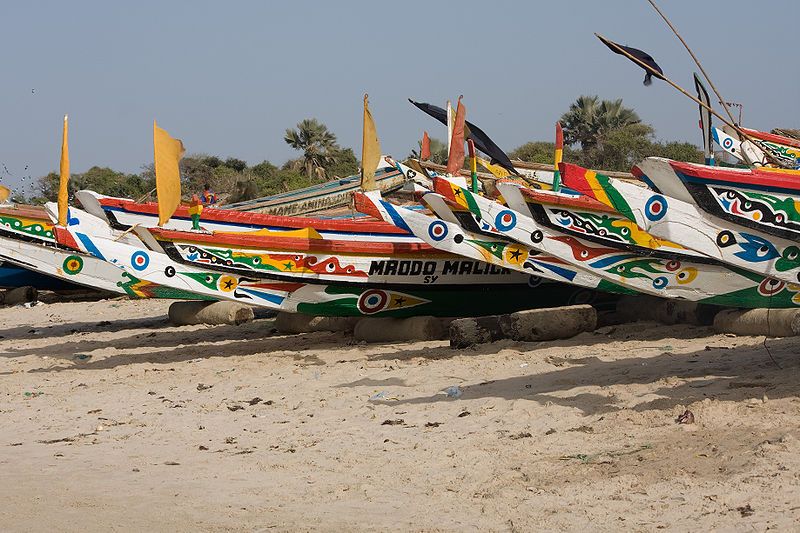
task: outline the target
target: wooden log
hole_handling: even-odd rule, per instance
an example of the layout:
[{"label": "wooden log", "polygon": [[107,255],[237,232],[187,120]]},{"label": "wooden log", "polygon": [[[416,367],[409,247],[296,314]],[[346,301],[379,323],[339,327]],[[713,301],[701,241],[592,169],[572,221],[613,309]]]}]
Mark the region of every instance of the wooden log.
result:
[{"label": "wooden log", "polygon": [[597,323],[597,311],[590,305],[574,305],[561,307],[527,310],[500,316],[499,322],[504,335],[518,341],[545,341],[572,337],[582,332],[595,330]]},{"label": "wooden log", "polygon": [[688,301],[661,298],[648,295],[638,295],[621,297],[616,306],[616,314],[621,322],[634,322],[643,320],[659,322],[668,325],[681,324],[702,325],[707,326],[713,324],[714,316],[722,309],[717,306]]},{"label": "wooden log", "polygon": [[499,316],[484,316],[486,317],[468,318],[457,319],[451,322],[449,329],[450,345],[451,348],[465,348],[474,345],[492,342],[505,336],[500,325]]},{"label": "wooden log", "polygon": [[775,337],[786,337],[800,335],[800,309],[758,309],[742,310],[730,309],[721,311],[716,316],[713,323],[715,331],[722,333],[732,333],[738,335],[768,336]]},{"label": "wooden log", "polygon": [[447,329],[450,319],[427,316],[420,316],[407,318],[363,318],[356,324],[353,334],[355,340],[370,342],[389,342],[439,340],[447,338]]},{"label": "wooden log", "polygon": [[2,304],[10,306],[36,301],[38,297],[38,292],[36,288],[31,286],[24,286],[22,287],[18,287],[5,291],[2,298]]},{"label": "wooden log", "polygon": [[357,322],[362,319],[359,317],[337,317],[317,316],[294,313],[283,312],[279,312],[276,319],[275,326],[278,332],[285,334],[295,334],[319,331],[344,332],[351,333],[355,327]]},{"label": "wooden log", "polygon": [[541,341],[568,338],[585,331],[593,331],[597,326],[597,312],[591,305],[577,305],[560,307],[528,310],[502,315],[454,320],[450,326],[450,347],[455,348],[462,348],[482,343],[490,342],[503,338],[509,338],[520,341]]},{"label": "wooden log", "polygon": [[215,325],[228,324],[238,325],[253,320],[254,316],[252,307],[235,302],[227,301],[208,302],[200,301],[192,301],[188,302],[176,302],[170,305],[168,313],[170,323],[177,326],[184,325],[207,324]]}]

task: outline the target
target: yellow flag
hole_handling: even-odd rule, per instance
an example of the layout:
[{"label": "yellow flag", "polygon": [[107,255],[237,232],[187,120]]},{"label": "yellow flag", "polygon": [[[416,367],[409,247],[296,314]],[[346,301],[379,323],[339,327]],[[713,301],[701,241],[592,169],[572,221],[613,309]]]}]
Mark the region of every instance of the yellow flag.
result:
[{"label": "yellow flag", "polygon": [[159,226],[163,226],[174,213],[180,203],[181,192],[179,162],[185,151],[181,140],[172,138],[166,131],[158,127],[154,119],[154,162],[156,178],[156,188],[158,201],[159,219]]},{"label": "yellow flag", "polygon": [[495,177],[500,178],[505,178],[510,176],[510,172],[504,168],[498,165],[493,164],[486,160],[480,157],[476,157],[477,161],[480,165],[484,167],[492,173]]},{"label": "yellow flag", "polygon": [[7,187],[0,185],[0,203],[4,203],[9,197],[11,192]]},{"label": "yellow flag", "polygon": [[58,208],[58,225],[66,227],[67,223],[68,203],[68,184],[70,175],[68,145],[68,116],[64,115],[63,127],[62,144],[60,166],[60,180],[58,198],[57,202]]},{"label": "yellow flag", "polygon": [[368,106],[368,95],[364,94],[364,101],[363,126],[362,152],[362,175],[361,188],[365,191],[375,190],[377,187],[375,180],[375,171],[380,160],[381,150],[374,121]]}]

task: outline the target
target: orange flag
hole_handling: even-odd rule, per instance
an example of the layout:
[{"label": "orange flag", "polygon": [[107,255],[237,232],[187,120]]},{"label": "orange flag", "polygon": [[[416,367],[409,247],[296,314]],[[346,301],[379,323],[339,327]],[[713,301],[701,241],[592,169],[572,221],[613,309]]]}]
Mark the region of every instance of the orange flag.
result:
[{"label": "orange flag", "polygon": [[67,225],[68,203],[68,185],[70,173],[68,146],[68,118],[65,114],[63,124],[62,145],[60,167],[60,177],[59,190],[57,202],[58,208],[58,225],[64,227]]},{"label": "orange flag", "polygon": [[457,175],[462,168],[464,163],[465,155],[464,144],[465,140],[464,136],[465,116],[466,112],[465,108],[461,102],[463,96],[459,96],[456,113],[447,165],[446,172],[451,175]]},{"label": "orange flag", "polygon": [[431,154],[430,147],[430,139],[426,130],[423,135],[421,146],[420,158],[422,161],[426,161],[430,158]]},{"label": "orange flag", "polygon": [[180,203],[181,192],[179,162],[185,151],[181,140],[172,138],[166,131],[158,127],[154,119],[154,162],[156,178],[156,188],[158,201],[159,219],[159,226],[163,226],[174,213]]},{"label": "orange flag", "polygon": [[11,193],[10,189],[4,186],[0,185],[0,203],[4,203],[9,197]]}]

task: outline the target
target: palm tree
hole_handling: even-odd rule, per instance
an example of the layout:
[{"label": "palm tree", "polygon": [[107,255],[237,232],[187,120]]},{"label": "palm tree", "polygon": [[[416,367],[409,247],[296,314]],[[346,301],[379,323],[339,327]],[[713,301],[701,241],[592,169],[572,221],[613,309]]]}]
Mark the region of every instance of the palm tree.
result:
[{"label": "palm tree", "polygon": [[309,181],[316,175],[320,179],[325,178],[325,165],[336,162],[336,155],[339,149],[336,140],[336,136],[323,124],[314,119],[306,119],[297,124],[297,129],[287,129],[284,139],[292,148],[302,151],[303,155],[298,161],[304,169]]},{"label": "palm tree", "polygon": [[599,144],[606,133],[612,130],[641,122],[635,111],[622,105],[622,99],[612,101],[606,100],[600,101],[598,96],[580,96],[570,107],[567,113],[561,116],[561,120],[566,144],[580,143],[583,150],[591,149]]}]

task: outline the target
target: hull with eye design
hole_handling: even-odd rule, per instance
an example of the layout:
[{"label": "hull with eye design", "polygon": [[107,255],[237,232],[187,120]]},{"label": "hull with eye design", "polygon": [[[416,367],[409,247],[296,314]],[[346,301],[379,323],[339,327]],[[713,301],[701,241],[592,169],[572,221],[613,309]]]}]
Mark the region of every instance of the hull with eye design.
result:
[{"label": "hull with eye design", "polygon": [[523,243],[587,269],[604,278],[646,293],[664,297],[690,300],[710,304],[752,308],[773,307],[795,307],[800,305],[800,286],[720,264],[661,259],[631,253],[621,249],[598,245],[555,231],[540,224],[526,212],[528,204],[519,189],[524,187],[513,183],[501,183],[497,186],[508,206],[476,195],[468,190],[443,180],[435,180],[435,189],[444,196],[472,211],[495,230],[518,242]]},{"label": "hull with eye design", "polygon": [[[275,275],[261,275],[250,269],[245,275],[230,269],[213,269],[206,265],[175,261],[167,253],[150,247],[131,233],[123,239],[103,222],[77,210],[70,210],[70,226],[56,229],[59,242],[87,253],[141,279],[208,298],[233,301],[278,310],[328,316],[378,316],[401,317],[424,315],[443,316],[479,316],[485,314],[500,314],[542,306],[557,302],[561,305],[584,303],[578,296],[570,302],[561,291],[548,287],[538,288],[532,277],[476,261],[466,262],[460,258],[415,260],[404,267],[401,259],[389,256],[382,258],[395,263],[381,263],[383,283],[372,282],[357,272],[334,273],[330,275],[361,281],[326,281],[312,269],[318,262],[306,262],[300,267],[309,271]],[[436,267],[444,270],[444,283],[438,283]],[[427,284],[420,275],[429,276]]]}]

